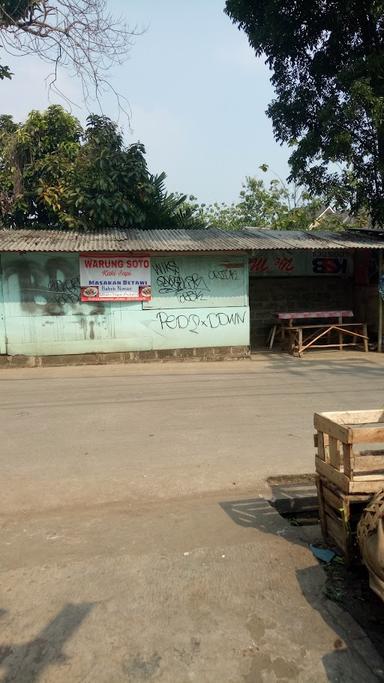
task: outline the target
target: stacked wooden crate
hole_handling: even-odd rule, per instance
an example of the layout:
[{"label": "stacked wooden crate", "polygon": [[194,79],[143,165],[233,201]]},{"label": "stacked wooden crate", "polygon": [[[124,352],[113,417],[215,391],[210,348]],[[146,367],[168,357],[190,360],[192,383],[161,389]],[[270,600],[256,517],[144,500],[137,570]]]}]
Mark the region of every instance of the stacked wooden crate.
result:
[{"label": "stacked wooden crate", "polygon": [[317,431],[315,435],[317,484],[321,527],[324,538],[329,542],[335,544],[341,550],[348,561],[353,559],[355,551],[356,526],[365,505],[376,492],[384,488],[384,409],[379,410],[315,413],[314,426]]}]

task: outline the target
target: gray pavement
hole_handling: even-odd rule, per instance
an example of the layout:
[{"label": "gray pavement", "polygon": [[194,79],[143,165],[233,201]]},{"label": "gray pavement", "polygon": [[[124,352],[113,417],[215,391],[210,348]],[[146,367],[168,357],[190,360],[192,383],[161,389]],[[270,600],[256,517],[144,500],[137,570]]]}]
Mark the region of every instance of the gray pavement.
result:
[{"label": "gray pavement", "polygon": [[16,516],[3,521],[1,533],[2,561],[0,600],[0,680],[5,683],[109,683],[155,681],[166,683],[272,683],[276,681],[370,683],[384,679],[384,665],[361,629],[343,611],[323,597],[324,574],[306,546],[309,539],[291,527],[261,498],[238,500],[201,497],[135,506],[122,503],[73,510]]},{"label": "gray pavement", "polygon": [[313,471],[312,411],[382,406],[382,359],[372,354],[310,356],[302,361],[276,356],[241,362],[10,370],[0,372],[0,424],[2,430],[0,544],[0,683],[109,683],[155,681],[166,683],[273,683],[277,681],[368,683],[384,679],[383,663],[363,632],[346,613],[323,597],[324,574],[308,549],[308,542],[317,538],[318,528],[307,530],[290,527],[263,498],[269,491],[264,478],[269,475]]}]

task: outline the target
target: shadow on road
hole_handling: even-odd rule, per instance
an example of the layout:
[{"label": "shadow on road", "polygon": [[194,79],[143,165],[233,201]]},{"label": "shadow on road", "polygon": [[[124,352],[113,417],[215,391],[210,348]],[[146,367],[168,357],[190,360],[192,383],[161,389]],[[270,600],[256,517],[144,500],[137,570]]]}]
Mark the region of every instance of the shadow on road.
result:
[{"label": "shadow on road", "polygon": [[67,604],[57,615],[33,640],[19,645],[7,644],[0,644],[0,666],[4,673],[0,683],[36,683],[44,670],[49,665],[66,662],[67,657],[63,651],[63,646],[79,627],[93,607],[93,603],[82,603],[78,604]]},{"label": "shadow on road", "polygon": [[261,498],[220,502],[219,505],[234,522],[240,526],[255,528],[264,532],[273,534],[284,537],[291,542],[303,546],[307,546],[307,541],[302,539],[294,528],[289,526],[276,510],[265,498]]},{"label": "shadow on road", "polygon": [[[267,361],[268,370],[280,371],[294,375],[300,375],[304,372],[308,373],[312,371],[317,373],[322,371],[331,372],[340,377],[347,376],[353,378],[356,372],[364,373],[365,378],[369,377],[373,378],[381,378],[383,374],[383,365],[374,360],[368,355],[362,353],[357,356],[349,358],[349,353],[353,354],[357,352],[353,351],[342,351],[339,358],[335,358],[334,352],[330,352],[328,358],[324,352],[321,352],[321,358],[316,351],[309,352],[302,358],[296,358],[288,354],[279,352],[273,353],[270,352],[262,358]],[[257,352],[254,352],[252,356],[257,357]]]},{"label": "shadow on road", "polygon": [[[325,622],[335,632],[334,649],[323,657],[323,666],[329,681],[333,683],[339,683],[343,681],[357,681],[358,672],[351,672],[352,659],[350,653],[350,649],[355,655],[360,656],[365,665],[366,673],[363,683],[374,683],[378,681],[384,681],[384,662],[374,647],[351,616],[340,606],[325,598],[323,591],[325,575],[322,567],[316,562],[313,567],[297,570],[296,575],[302,593],[312,608],[319,612]],[[254,528],[267,534],[273,534],[283,538],[288,542],[307,547],[309,541],[305,537],[305,529],[290,527],[271,504],[264,498],[251,499],[219,502],[220,506],[233,521],[240,526]]]}]

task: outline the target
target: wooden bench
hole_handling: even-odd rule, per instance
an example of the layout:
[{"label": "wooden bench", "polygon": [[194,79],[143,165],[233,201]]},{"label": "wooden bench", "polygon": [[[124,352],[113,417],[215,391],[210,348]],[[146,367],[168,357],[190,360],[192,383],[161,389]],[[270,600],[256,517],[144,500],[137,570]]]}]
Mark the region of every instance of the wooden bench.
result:
[{"label": "wooden bench", "polygon": [[[363,344],[365,351],[368,351],[368,342],[367,327],[365,323],[344,323],[343,318],[352,318],[354,313],[350,310],[330,310],[326,311],[309,311],[276,313],[276,322],[272,328],[268,340],[269,348],[272,349],[275,341],[276,335],[279,334],[281,343],[288,340],[289,350],[300,357],[308,348],[337,348],[341,350],[347,346],[356,345],[359,341]],[[302,324],[298,325],[295,321],[306,320],[312,321],[318,319],[319,323]],[[352,338],[353,342],[345,342],[344,337]],[[328,344],[319,343],[325,336]],[[337,341],[330,341],[336,332]]]},{"label": "wooden bench", "polygon": [[[290,351],[295,355],[301,357],[304,352],[311,348],[337,348],[342,351],[344,347],[356,346],[358,342],[362,342],[365,352],[368,352],[368,344],[367,325],[364,323],[343,323],[341,324],[320,324],[296,326],[287,328],[289,336]],[[331,341],[333,331],[337,334],[338,340],[333,342]],[[344,337],[353,338],[353,342],[345,342]],[[327,337],[327,343],[320,343],[324,338]]]}]

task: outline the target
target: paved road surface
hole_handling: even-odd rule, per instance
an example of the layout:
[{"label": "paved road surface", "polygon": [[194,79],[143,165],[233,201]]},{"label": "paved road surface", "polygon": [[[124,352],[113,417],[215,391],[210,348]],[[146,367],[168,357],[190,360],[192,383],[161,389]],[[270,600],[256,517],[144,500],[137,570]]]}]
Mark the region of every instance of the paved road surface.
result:
[{"label": "paved road surface", "polygon": [[372,683],[384,679],[384,665],[363,632],[338,606],[324,598],[324,574],[308,549],[308,541],[318,538],[318,527],[309,533],[289,526],[262,498],[268,474],[312,471],[313,464],[312,419],[313,410],[382,406],[382,362],[377,356],[348,355],[298,360],[280,357],[239,363],[146,365],[0,371],[1,478],[0,557],[0,683],[236,683],[274,683],[281,680],[302,683]]},{"label": "paved road surface", "polygon": [[285,356],[274,356],[256,361],[120,366],[11,370],[0,371],[0,422],[2,430],[2,446],[0,456],[1,511],[35,509],[120,500],[151,500],[218,491],[255,491],[269,475],[312,472],[314,459],[312,419],[315,411],[384,406],[383,362],[377,354],[332,354],[326,356],[308,356],[301,361]]}]

